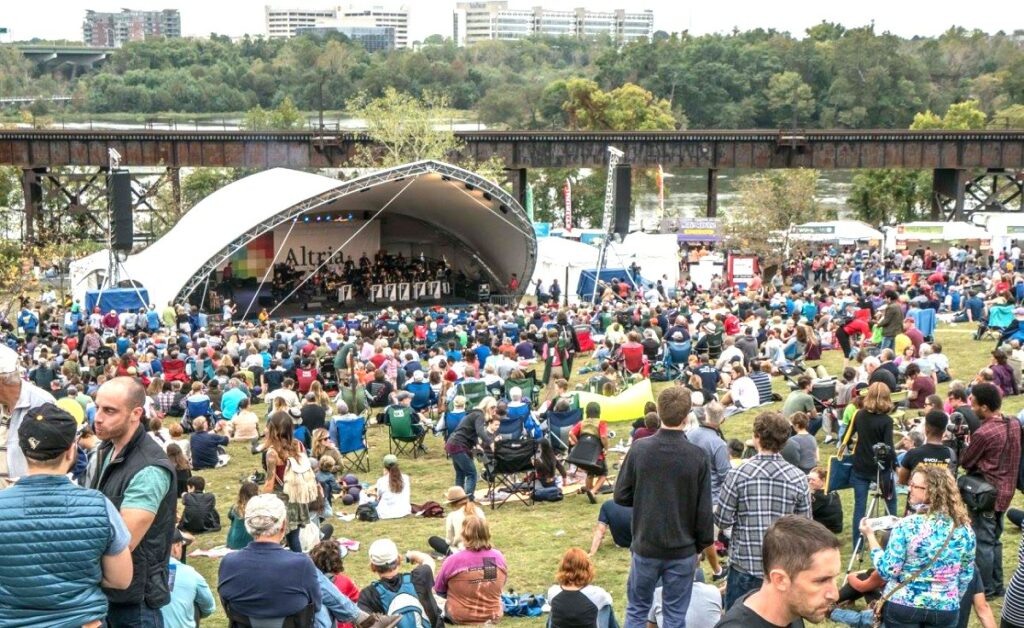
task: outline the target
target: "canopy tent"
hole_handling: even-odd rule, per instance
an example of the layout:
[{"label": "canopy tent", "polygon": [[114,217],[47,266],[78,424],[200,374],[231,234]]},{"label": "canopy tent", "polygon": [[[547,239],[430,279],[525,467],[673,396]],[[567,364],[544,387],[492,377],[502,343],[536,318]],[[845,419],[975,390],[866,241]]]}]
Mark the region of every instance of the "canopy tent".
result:
[{"label": "canopy tent", "polygon": [[101,291],[97,290],[90,290],[86,292],[85,305],[85,312],[92,312],[95,307],[99,307],[101,311],[105,313],[114,310],[120,313],[130,311],[135,312],[145,307],[150,303],[146,289],[124,288],[112,288]]},{"label": "canopy tent", "polygon": [[1000,212],[974,213],[971,218],[974,224],[984,227],[992,240],[992,249],[997,252],[1017,246],[1021,246],[1024,241],[1024,215],[1011,212],[1004,213]]},{"label": "canopy tent", "polygon": [[841,244],[854,244],[858,242],[882,241],[884,236],[882,232],[861,221],[851,220],[835,220],[833,221],[811,222],[793,226],[790,231],[790,239],[809,242],[837,242]]},{"label": "canopy tent", "polygon": [[568,270],[568,285],[563,285],[563,294],[571,295],[575,294],[582,269],[593,268],[597,261],[598,247],[558,237],[550,237],[537,240],[537,258],[532,277],[526,286],[531,294],[536,280],[540,279],[546,292],[553,279],[557,279],[563,284]]},{"label": "canopy tent", "polygon": [[667,291],[677,285],[679,277],[679,244],[676,234],[651,234],[640,232],[635,232],[626,236],[621,243],[610,243],[606,258],[606,266],[629,268],[634,262],[641,268],[640,275],[648,281],[662,280]]},{"label": "canopy tent", "polygon": [[[209,277],[249,243],[283,225],[294,223],[313,212],[331,211],[337,215],[358,216],[369,222],[388,223],[382,230],[382,249],[389,229],[401,230],[403,242],[433,237],[442,239],[449,261],[470,260],[496,285],[505,286],[513,273],[523,278],[532,274],[537,247],[533,228],[523,208],[500,186],[464,169],[440,162],[427,160],[382,170],[347,181],[281,168],[260,172],[225,186],[201,201],[162,238],[124,262],[122,279],[130,279],[147,287],[155,304],[188,300],[197,290],[202,292]],[[106,272],[106,254],[87,257],[74,267],[73,284],[84,292],[90,274]],[[333,249],[343,246],[345,230]],[[269,252],[277,263],[279,250]]]},{"label": "canopy tent", "polygon": [[933,222],[923,221],[897,225],[895,228],[889,228],[886,233],[886,249],[897,250],[930,246],[933,250],[944,251],[952,244],[968,244],[984,249],[990,248],[991,236],[984,228],[965,222]]},{"label": "canopy tent", "polygon": [[606,267],[601,270],[599,275],[594,268],[585,269],[580,272],[576,289],[575,294],[583,301],[589,302],[593,296],[599,300],[603,292],[603,288],[599,286],[595,293],[595,277],[599,280],[601,284],[611,284],[614,279],[630,283],[631,280],[628,269],[622,268],[610,268]]}]

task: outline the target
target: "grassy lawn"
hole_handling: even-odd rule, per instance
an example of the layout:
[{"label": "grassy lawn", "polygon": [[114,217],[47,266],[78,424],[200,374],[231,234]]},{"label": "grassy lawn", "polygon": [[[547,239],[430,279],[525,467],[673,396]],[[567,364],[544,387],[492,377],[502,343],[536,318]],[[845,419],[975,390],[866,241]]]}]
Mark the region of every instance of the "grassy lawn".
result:
[{"label": "grassy lawn", "polygon": [[[495,545],[504,553],[509,565],[508,585],[518,593],[544,593],[551,584],[560,554],[571,545],[588,549],[598,507],[589,504],[584,496],[570,495],[563,502],[538,504],[531,508],[511,503],[496,511],[487,510]],[[402,551],[413,549],[428,550],[426,539],[433,534],[443,536],[443,519],[410,518],[372,523],[331,520],[337,536],[358,540],[363,546],[346,559],[346,571],[361,588],[371,580],[365,548],[376,538],[391,537]],[[225,468],[201,473],[207,479],[207,490],[216,493],[225,531],[198,536],[196,546],[208,549],[224,543],[227,526],[227,511],[236,497],[240,480],[259,467],[259,458],[250,454],[246,443],[230,446],[231,462]],[[439,438],[427,437],[428,454],[416,460],[402,458],[402,469],[412,477],[412,502],[442,501],[446,489],[454,482],[454,474]],[[993,342],[973,342],[970,326],[949,326],[938,329],[937,337],[950,359],[955,378],[969,378],[988,362]],[[599,584],[611,592],[618,617],[624,616],[629,552],[616,548],[608,537],[596,558]],[[361,481],[373,482],[381,472],[381,458],[388,450],[385,428],[371,427],[370,431],[371,473],[359,475]],[[1016,568],[1020,532],[1009,523],[1004,538],[1004,568],[1006,584]],[[722,429],[727,438],[749,439],[752,416],[742,415],[728,419]],[[215,587],[219,560],[198,557],[187,560]],[[843,555],[844,567],[851,551],[849,520],[853,506],[853,491],[842,491],[846,521]],[[841,371],[841,357],[837,351],[829,351],[822,362],[832,374]],[[1024,396],[1008,398],[1003,410],[1014,415],[1024,407]],[[204,626],[227,626],[218,602],[218,613],[203,622]],[[540,626],[547,618],[504,620],[525,626]],[[628,436],[629,424],[611,424],[618,437]],[[774,378],[775,391],[785,395],[788,391],[782,378]],[[836,449],[832,446],[820,445],[823,462]],[[1018,493],[1013,502],[1019,507],[1024,501]],[[619,455],[611,454],[610,463],[618,462]],[[781,410],[781,402],[766,409]],[[998,621],[999,600],[993,607]],[[577,366],[588,364],[588,359],[579,359]],[[655,392],[668,384],[655,384]],[[264,409],[261,405],[254,410],[261,415]],[[336,508],[351,513],[353,508]],[[252,577],[273,577],[264,573]],[[940,395],[948,385],[940,385]],[[980,626],[976,620],[969,625]]]}]

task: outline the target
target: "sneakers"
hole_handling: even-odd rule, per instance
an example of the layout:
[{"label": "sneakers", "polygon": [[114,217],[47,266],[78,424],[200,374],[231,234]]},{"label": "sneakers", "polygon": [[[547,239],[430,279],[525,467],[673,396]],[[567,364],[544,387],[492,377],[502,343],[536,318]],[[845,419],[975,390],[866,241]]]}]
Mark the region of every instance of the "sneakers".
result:
[{"label": "sneakers", "polygon": [[359,628],[393,628],[402,620],[402,616],[392,615],[387,615],[374,613],[369,615],[361,622],[354,624]]},{"label": "sneakers", "polygon": [[587,497],[588,501],[592,504],[597,504],[597,500],[595,496],[591,491],[584,488],[583,491]]},{"label": "sneakers", "polygon": [[720,581],[726,578],[728,573],[725,568],[721,568],[719,571],[712,574],[712,581],[716,582]]},{"label": "sneakers", "polygon": [[836,437],[830,434],[825,437],[823,444],[830,444],[836,442]]}]

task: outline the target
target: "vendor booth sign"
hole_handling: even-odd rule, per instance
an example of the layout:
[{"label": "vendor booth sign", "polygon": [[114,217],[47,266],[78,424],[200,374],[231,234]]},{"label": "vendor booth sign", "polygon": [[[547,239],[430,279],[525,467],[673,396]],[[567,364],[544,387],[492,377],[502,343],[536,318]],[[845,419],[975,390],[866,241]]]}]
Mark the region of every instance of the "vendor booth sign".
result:
[{"label": "vendor booth sign", "polygon": [[718,220],[714,218],[681,218],[679,219],[666,219],[661,222],[660,229],[662,233],[670,233],[675,232],[679,242],[716,242],[721,239],[718,234]]},{"label": "vendor booth sign", "polygon": [[791,228],[791,233],[798,235],[835,235],[835,225],[798,225]]}]

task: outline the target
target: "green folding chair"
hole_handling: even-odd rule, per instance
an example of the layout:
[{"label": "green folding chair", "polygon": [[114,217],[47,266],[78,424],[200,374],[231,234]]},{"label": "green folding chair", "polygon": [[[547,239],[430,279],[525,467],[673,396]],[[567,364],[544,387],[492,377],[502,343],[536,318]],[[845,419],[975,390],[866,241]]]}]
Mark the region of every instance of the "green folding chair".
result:
[{"label": "green folding chair", "polygon": [[411,452],[413,459],[417,457],[425,436],[425,429],[421,428],[421,432],[417,435],[413,418],[413,413],[411,408],[400,406],[391,406],[385,411],[388,419],[389,439],[389,452],[396,455]]},{"label": "green folding chair", "polygon": [[465,396],[467,403],[467,408],[475,408],[489,393],[486,384],[482,381],[477,381],[473,382],[464,382],[457,385],[455,394]]}]

